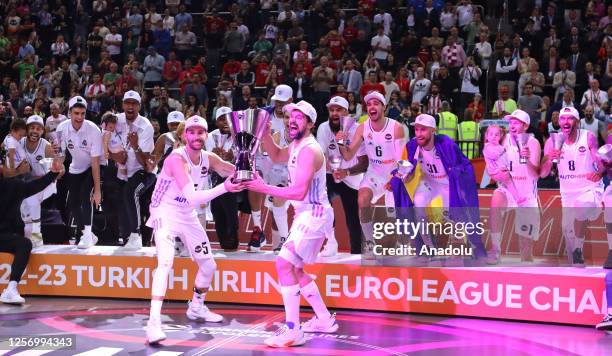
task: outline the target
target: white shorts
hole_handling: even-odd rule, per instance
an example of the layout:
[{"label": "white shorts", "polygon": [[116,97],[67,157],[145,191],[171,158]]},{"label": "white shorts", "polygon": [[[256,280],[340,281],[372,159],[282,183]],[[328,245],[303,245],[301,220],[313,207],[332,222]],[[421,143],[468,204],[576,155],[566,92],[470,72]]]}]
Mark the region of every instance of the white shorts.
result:
[{"label": "white shorts", "polygon": [[156,211],[152,211],[146,225],[154,229],[155,240],[158,248],[168,245],[160,242],[170,236],[173,242],[175,237],[179,237],[188,250],[192,259],[197,261],[198,260],[208,259],[213,257],[211,246],[205,230],[196,216],[190,217],[178,217],[169,211]]},{"label": "white shorts", "polygon": [[55,183],[50,184],[52,185],[47,186],[44,190],[29,197],[23,200],[20,209],[22,219],[24,223],[31,223],[29,222],[40,220],[41,216],[41,205],[43,201],[50,197],[57,192],[56,185]]},{"label": "white shorts", "polygon": [[607,223],[612,223],[612,184],[610,184],[605,190],[603,198],[604,210],[604,221]]},{"label": "white shorts", "polygon": [[503,213],[505,213],[512,209],[515,213],[514,222],[514,230],[517,235],[537,241],[539,239],[540,229],[540,215],[539,204],[536,196],[529,199],[519,206],[516,202],[512,194],[504,187],[499,187],[494,191],[501,193],[506,197],[507,207],[502,209]]},{"label": "white shorts", "polygon": [[375,204],[381,197],[385,196],[385,207],[394,207],[395,205],[393,193],[385,188],[391,177],[383,177],[374,173],[368,170],[364,175],[364,176],[359,186],[359,189],[366,188],[372,190],[372,195],[371,204]]},{"label": "white shorts", "polygon": [[279,253],[279,256],[293,264],[295,266],[300,268],[307,264],[315,263],[318,254],[320,251],[325,239],[326,233],[330,231],[333,227],[333,208],[328,207],[321,217],[313,217],[311,213],[307,211],[299,213],[295,216],[286,242]]},{"label": "white shorts", "polygon": [[442,199],[442,205],[444,208],[448,208],[450,204],[449,201],[449,185],[434,183],[430,182],[426,180],[421,180],[415,190],[414,199],[414,203],[415,207],[420,208],[424,208],[429,207],[432,201],[438,197]]},{"label": "white shorts", "polygon": [[563,216],[572,217],[572,220],[587,221],[585,220],[595,221],[601,213],[604,192],[602,187],[597,187],[579,192],[566,193],[568,194],[561,193],[563,212]]}]

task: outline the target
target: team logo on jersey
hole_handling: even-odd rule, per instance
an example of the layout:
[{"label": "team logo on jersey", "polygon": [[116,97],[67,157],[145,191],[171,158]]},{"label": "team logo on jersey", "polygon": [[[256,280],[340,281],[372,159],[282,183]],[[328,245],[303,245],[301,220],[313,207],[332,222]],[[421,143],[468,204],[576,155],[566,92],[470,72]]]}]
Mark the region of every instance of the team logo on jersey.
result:
[{"label": "team logo on jersey", "polygon": [[291,164],[295,164],[296,162],[296,157],[294,156],[291,162]]},{"label": "team logo on jersey", "polygon": [[385,139],[388,141],[392,140],[392,135],[389,133],[388,132],[385,136]]},{"label": "team logo on jersey", "polygon": [[528,226],[526,225],[521,225],[520,229],[522,232],[526,232],[528,230]]},{"label": "team logo on jersey", "polygon": [[39,161],[43,159],[44,158],[40,155],[38,155],[37,157],[36,155],[36,160]]},{"label": "team logo on jersey", "polygon": [[373,133],[369,132],[367,138],[368,140],[372,140],[373,138],[372,134]]},{"label": "team logo on jersey", "polygon": [[578,150],[580,153],[585,153],[586,151],[586,147],[582,146],[580,146]]},{"label": "team logo on jersey", "polygon": [[74,147],[74,143],[73,145],[72,140],[69,140],[68,143],[67,147],[70,149],[73,149]]},{"label": "team logo on jersey", "polygon": [[87,146],[87,141],[85,140],[82,141],[82,146]]},{"label": "team logo on jersey", "polygon": [[329,145],[329,149],[331,150],[335,150],[336,149],[336,145],[332,143],[332,144]]},{"label": "team logo on jersey", "polygon": [[201,171],[201,175],[204,176],[206,176],[208,173],[208,168],[206,167],[202,167]]}]

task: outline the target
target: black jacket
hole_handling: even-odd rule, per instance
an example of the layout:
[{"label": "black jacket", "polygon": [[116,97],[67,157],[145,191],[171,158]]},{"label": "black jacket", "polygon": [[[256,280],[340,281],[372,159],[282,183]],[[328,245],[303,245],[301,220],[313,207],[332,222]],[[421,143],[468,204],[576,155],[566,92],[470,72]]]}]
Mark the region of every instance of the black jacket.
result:
[{"label": "black jacket", "polygon": [[23,200],[42,191],[54,181],[57,177],[58,173],[49,172],[45,176],[26,183],[18,178],[0,178],[0,204],[0,233],[9,232],[14,232],[16,224],[19,220],[20,216],[20,207]]}]

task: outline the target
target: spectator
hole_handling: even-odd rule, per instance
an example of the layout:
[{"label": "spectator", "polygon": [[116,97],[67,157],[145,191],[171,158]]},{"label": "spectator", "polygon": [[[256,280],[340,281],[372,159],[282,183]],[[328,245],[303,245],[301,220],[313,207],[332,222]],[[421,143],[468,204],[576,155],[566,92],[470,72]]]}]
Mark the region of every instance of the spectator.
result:
[{"label": "spectator", "polygon": [[472,101],[473,95],[480,92],[479,85],[482,74],[482,71],[475,63],[474,59],[471,55],[467,60],[464,66],[459,73],[459,77],[462,78],[461,91],[461,104],[459,112],[461,112],[467,107],[468,103]]},{"label": "spectator", "polygon": [[161,15],[157,13],[157,10],[155,4],[150,4],[149,7],[148,11],[145,15],[144,17],[145,21],[147,21],[153,24],[157,24],[160,21],[162,21],[162,17]]},{"label": "spectator", "polygon": [[191,83],[185,87],[185,96],[193,94],[197,97],[198,101],[204,108],[206,110],[208,106],[208,96],[206,87],[201,83],[201,78],[198,73],[194,73],[191,79]]},{"label": "spectator", "polygon": [[276,25],[276,20],[274,16],[270,16],[269,19],[268,23],[264,27],[264,34],[265,32],[264,38],[272,43],[275,41],[278,36],[279,29]]},{"label": "spectator", "polygon": [[561,112],[562,109],[566,107],[572,107],[576,109],[580,114],[580,107],[579,103],[575,101],[574,95],[574,91],[571,89],[565,91],[561,100],[554,102],[548,110],[547,122],[550,122],[550,118],[552,114],[552,112],[556,111]]},{"label": "spectator", "polygon": [[389,36],[391,36],[391,27],[393,20],[392,16],[388,12],[387,13],[383,7],[379,7],[379,13],[375,15],[372,22],[375,26],[379,27],[382,26],[383,28],[384,35]]},{"label": "spectator", "polygon": [[568,70],[568,65],[566,59],[561,59],[559,62],[559,71],[554,75],[552,87],[556,89],[555,94],[555,98],[558,100],[566,90],[571,89],[573,90],[576,84],[576,76],[574,72]]},{"label": "spectator", "polygon": [[241,90],[240,94],[236,93],[236,94],[232,101],[234,110],[244,110],[248,108],[249,104],[249,100],[251,96],[251,90],[249,86],[247,85],[244,85],[240,86]]},{"label": "spectator", "polygon": [[182,70],[182,66],[181,61],[177,60],[175,51],[170,51],[168,61],[165,62],[164,67],[162,74],[163,79],[168,86],[173,87],[177,87],[180,74]]},{"label": "spectator", "polygon": [[106,89],[102,81],[102,76],[98,73],[93,73],[93,83],[88,85],[85,90],[85,97],[89,102],[87,108],[87,112],[90,113],[90,117],[97,118],[100,113],[101,104],[100,100],[105,93],[106,93]]},{"label": "spectator", "polygon": [[107,50],[113,61],[120,64],[124,62],[121,56],[122,35],[117,32],[117,25],[112,25],[109,33],[104,38],[104,44]]},{"label": "spectator", "polygon": [[68,60],[62,60],[61,68],[56,71],[53,75],[53,85],[60,87],[63,93],[69,93],[71,87],[77,84],[79,79],[75,71],[69,70],[68,64]]},{"label": "spectator", "polygon": [[473,98],[473,100],[469,103],[467,109],[465,110],[470,110],[472,113],[472,120],[478,122],[480,122],[484,117],[484,106],[482,102],[482,96],[480,93],[476,93]]},{"label": "spectator", "polygon": [[[122,69],[122,74],[116,79],[114,83],[117,89],[115,95],[122,97],[125,91],[130,90],[134,90],[138,88],[138,83],[132,74],[130,70],[130,65],[124,65]],[[126,90],[123,89],[125,86]]]},{"label": "spectator", "polygon": [[303,60],[302,60],[296,64],[296,68],[295,73],[293,77],[288,84],[292,88],[293,92],[293,101],[297,102],[301,100],[306,100],[310,102],[312,95],[312,84],[307,72],[306,72]]},{"label": "spectator", "polygon": [[103,80],[103,84],[106,86],[114,84],[117,79],[122,75],[118,73],[118,67],[117,63],[112,62],[110,66],[110,72],[109,72],[105,74],[104,75],[102,79]]},{"label": "spectator", "polygon": [[515,101],[510,97],[510,88],[506,85],[501,85],[499,91],[500,97],[494,104],[492,109],[492,113],[493,117],[498,118],[503,118],[513,112],[517,109],[517,105]]},{"label": "spectator", "polygon": [[411,81],[410,90],[412,94],[412,102],[416,102],[421,103],[424,98],[428,95],[431,85],[431,81],[425,77],[425,73],[423,68],[419,67],[417,70],[416,77]]},{"label": "spectator", "polygon": [[236,22],[230,22],[230,31],[226,32],[223,46],[229,57],[235,59],[240,59],[244,50],[246,42],[244,37],[242,33],[238,32],[238,28]]},{"label": "spectator", "polygon": [[435,82],[431,84],[431,93],[423,98],[421,104],[425,112],[430,115],[435,117],[440,111],[442,102],[447,100],[440,94],[439,85]]},{"label": "spectator", "polygon": [[206,114],[206,109],[200,102],[197,97],[194,93],[188,93],[186,96],[184,108],[183,109],[186,117],[190,117],[196,115],[201,116]]},{"label": "spectator", "polygon": [[378,30],[377,35],[371,39],[371,48],[374,53],[374,57],[382,67],[385,67],[387,63],[389,54],[391,50],[391,41],[389,37],[384,34],[384,28],[379,26]]},{"label": "spectator", "polygon": [[529,71],[524,73],[520,76],[518,88],[518,93],[519,97],[522,96],[523,89],[526,84],[529,83],[533,86],[534,93],[539,95],[543,93],[544,88],[545,84],[545,79],[543,73],[538,71],[538,63],[534,61],[531,62]]},{"label": "spectator", "polygon": [[169,56],[168,55],[172,47],[173,41],[169,31],[163,28],[163,24],[160,19],[155,25],[153,32],[154,41],[154,45],[158,53],[165,58]]},{"label": "spectator", "polygon": [[176,33],[174,41],[175,47],[179,58],[190,58],[192,53],[192,49],[195,45],[197,41],[194,33],[190,31],[186,25],[183,25],[180,31]]},{"label": "spectator", "polygon": [[584,129],[589,131],[593,133],[598,139],[598,146],[605,144],[608,136],[607,123],[596,119],[594,116],[594,109],[591,105],[587,105],[583,111],[584,117],[580,121],[580,129]]},{"label": "spectator", "polygon": [[163,28],[169,31],[170,34],[174,39],[175,35],[175,28],[176,30],[175,23],[175,18],[170,13],[170,11],[167,7],[164,11],[163,17],[162,18]]},{"label": "spectator", "polygon": [[360,99],[360,101],[363,101],[363,99],[369,92],[373,91],[377,91],[384,95],[386,94],[384,87],[378,82],[376,76],[376,72],[372,71],[368,72],[368,82],[364,83],[361,88],[359,93]]},{"label": "spectator", "polygon": [[289,45],[285,42],[283,34],[279,34],[277,39],[276,44],[273,49],[273,56],[276,58],[282,58],[283,62],[285,63],[289,63],[290,59],[290,49]]},{"label": "spectator", "polygon": [[338,74],[338,82],[343,84],[345,86],[347,93],[352,93],[359,96],[359,91],[363,83],[363,80],[361,72],[357,71],[352,60],[347,60],[344,66],[343,71]]},{"label": "spectator", "polygon": [[440,31],[445,38],[450,32],[451,28],[456,25],[457,21],[456,11],[450,2],[446,2],[444,8],[440,14],[439,20],[440,22]]},{"label": "spectator", "polygon": [[357,100],[357,97],[355,93],[351,92],[347,92],[348,109],[347,109],[350,116],[357,119],[362,116],[362,107],[361,103]]},{"label": "spectator", "polygon": [[[139,37],[142,32],[144,21],[144,19],[138,7],[136,6],[132,6],[129,16],[127,17],[128,23],[128,27],[132,32],[135,37]],[[155,23],[156,22],[147,21],[151,23]]]},{"label": "spectator", "polygon": [[179,7],[179,11],[175,17],[175,23],[176,29],[182,29],[186,24],[187,28],[191,28],[193,24],[193,19],[191,14],[186,12],[186,8],[185,4],[181,4]]},{"label": "spectator", "polygon": [[274,46],[273,46],[272,42],[268,40],[265,36],[265,32],[261,31],[258,39],[253,45],[253,50],[254,50],[256,54],[267,53],[271,53]]},{"label": "spectator", "polygon": [[[307,42],[303,40],[305,34],[304,29],[300,27],[297,20],[292,20],[292,27],[288,30],[287,35],[287,41],[291,49],[291,50],[295,51],[302,46],[302,42],[306,43],[306,47],[304,48],[307,52]],[[293,58],[294,61],[296,61],[296,56],[297,52],[295,52]],[[310,53],[310,58],[307,58],[307,60],[311,60],[312,56]]]},{"label": "spectator", "polygon": [[325,113],[327,112],[325,105],[328,103],[331,96],[331,85],[335,83],[335,73],[329,66],[328,58],[324,56],[325,57],[321,57],[320,66],[314,68],[312,77],[313,89],[313,98],[314,106],[321,115],[321,121],[327,120]]},{"label": "spectator", "polygon": [[236,76],[235,83],[234,85],[238,87],[249,86],[254,86],[255,82],[255,74],[250,70],[250,66],[248,61],[244,60],[241,63],[241,67],[240,71]]},{"label": "spectator", "polygon": [[71,50],[69,45],[65,41],[63,35],[59,34],[61,35],[58,35],[56,40],[51,46],[51,51],[53,55],[61,58],[67,56],[70,51]]},{"label": "spectator", "polygon": [[580,103],[581,107],[590,106],[596,116],[598,115],[599,111],[603,109],[604,104],[608,103],[608,96],[606,92],[600,89],[599,82],[597,79],[594,79],[589,82],[590,89],[585,92]]},{"label": "spectator", "polygon": [[[387,71],[385,74],[385,79],[383,82],[379,83],[384,87],[385,91],[385,98],[387,102],[389,102],[391,98],[391,94],[395,91],[397,91],[398,95],[398,100],[399,98],[399,93],[400,89],[399,85],[395,82],[393,80],[393,75],[391,71]],[[399,113],[398,111],[398,115],[399,117]]]},{"label": "spectator", "polygon": [[158,54],[154,46],[150,46],[148,49],[148,54],[144,61],[143,66],[145,73],[144,79],[145,87],[150,87],[156,84],[161,84],[163,67],[164,67],[165,61],[164,57]]},{"label": "spectator", "polygon": [[454,76],[458,75],[459,71],[463,66],[467,58],[463,47],[456,43],[456,38],[450,35],[447,40],[447,45],[442,49],[441,56],[442,63],[446,64],[449,70]]},{"label": "spectator", "polygon": [[533,85],[528,82],[524,88],[524,95],[520,97],[518,101],[518,108],[524,111],[529,115],[530,119],[530,123],[528,132],[533,133],[538,140],[542,142],[542,138],[539,129],[541,117],[541,113],[545,111],[546,107],[541,97],[537,95],[533,94]]},{"label": "spectator", "polygon": [[516,81],[518,78],[517,65],[518,67],[518,59],[512,57],[512,51],[510,47],[505,47],[503,50],[503,56],[497,60],[496,67],[496,76],[498,80],[498,90],[505,86],[508,90],[508,94],[512,97],[514,93],[516,86]]}]

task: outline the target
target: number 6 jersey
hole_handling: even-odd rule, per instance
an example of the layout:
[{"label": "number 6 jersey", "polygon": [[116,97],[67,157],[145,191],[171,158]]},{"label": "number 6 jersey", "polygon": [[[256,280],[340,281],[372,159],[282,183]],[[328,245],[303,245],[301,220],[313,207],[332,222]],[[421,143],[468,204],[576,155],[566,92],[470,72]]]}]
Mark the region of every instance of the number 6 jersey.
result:
[{"label": "number 6 jersey", "polygon": [[579,128],[576,141],[570,145],[564,143],[562,147],[560,159],[558,165],[560,188],[561,194],[575,193],[599,187],[603,187],[603,183],[601,180],[594,182],[586,178],[592,173],[597,172],[597,166],[589,148],[587,135],[589,131]]},{"label": "number 6 jersey", "polygon": [[394,134],[396,126],[398,122],[389,118],[383,118],[386,120],[384,128],[380,131],[374,131],[371,125],[371,121],[369,118],[364,123],[363,136],[366,153],[369,160],[369,164],[367,172],[376,176],[387,179],[390,174],[397,166],[397,158],[402,154],[395,152],[396,148],[395,141],[397,139]]}]

